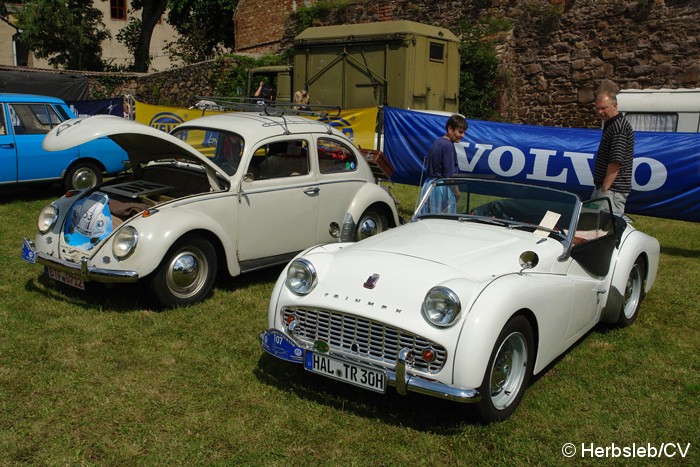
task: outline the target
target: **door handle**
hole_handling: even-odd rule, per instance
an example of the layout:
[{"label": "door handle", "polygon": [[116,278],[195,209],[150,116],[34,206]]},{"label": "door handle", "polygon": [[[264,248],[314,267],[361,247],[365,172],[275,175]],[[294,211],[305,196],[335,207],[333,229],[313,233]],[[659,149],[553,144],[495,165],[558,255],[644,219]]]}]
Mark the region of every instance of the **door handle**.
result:
[{"label": "door handle", "polygon": [[313,187],[305,190],[304,191],[305,194],[310,195],[314,195],[319,193],[320,192],[320,188],[318,187]]},{"label": "door handle", "polygon": [[15,147],[14,143],[9,143],[5,144],[0,144],[0,147],[3,148],[8,148],[10,149]]}]

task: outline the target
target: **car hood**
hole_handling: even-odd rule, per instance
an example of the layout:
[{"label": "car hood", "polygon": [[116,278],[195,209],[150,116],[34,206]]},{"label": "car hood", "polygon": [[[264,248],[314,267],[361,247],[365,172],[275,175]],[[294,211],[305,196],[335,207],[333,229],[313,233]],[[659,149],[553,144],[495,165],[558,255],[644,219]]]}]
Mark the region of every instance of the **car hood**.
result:
[{"label": "car hood", "polygon": [[520,257],[526,251],[537,253],[538,261],[531,273],[548,273],[563,250],[561,243],[553,239],[540,237],[528,232],[481,224],[461,223],[455,220],[430,219],[410,223],[357,243],[344,245],[341,251],[326,255],[326,251],[333,249],[333,245],[316,249],[305,256],[315,265],[319,275],[318,285],[328,289],[327,294],[353,290],[360,292],[367,287],[364,282],[376,273],[379,277],[376,287],[380,289],[404,291],[408,294],[420,288],[422,294],[431,287],[453,281],[478,287],[502,275],[521,272]]},{"label": "car hood", "polygon": [[481,224],[467,224],[452,220],[433,219],[414,222],[353,244],[331,244],[318,247],[303,256],[312,263],[318,274],[318,286],[301,302],[324,309],[340,309],[363,316],[377,318],[377,313],[386,314],[385,319],[398,320],[410,328],[402,319],[418,310],[427,292],[434,286],[443,285],[457,292],[466,308],[478,296],[478,292],[500,276],[521,272],[519,256],[527,250],[537,254],[540,262],[529,271],[533,273],[548,273],[562,250],[561,244],[553,239],[544,239],[528,232]]},{"label": "car hood", "polygon": [[473,223],[461,223],[455,220],[429,219],[411,223],[378,236],[372,237],[353,246],[352,251],[360,252],[367,257],[383,253],[388,255],[412,258],[417,261],[437,264],[457,270],[460,276],[480,281],[486,278],[519,271],[521,267],[519,259],[523,252],[532,251],[538,254],[539,262],[534,271],[548,272],[553,260],[563,252],[561,243],[554,239],[540,237],[530,232],[497,226]]},{"label": "car hood", "polygon": [[46,151],[55,151],[64,150],[103,137],[108,137],[125,150],[128,154],[132,167],[159,159],[170,158],[177,158],[181,160],[189,160],[213,169],[217,171],[217,166],[211,162],[191,146],[179,139],[165,132],[131,120],[111,115],[98,115],[87,117],[75,118],[66,121],[51,130],[44,138],[42,146]]}]

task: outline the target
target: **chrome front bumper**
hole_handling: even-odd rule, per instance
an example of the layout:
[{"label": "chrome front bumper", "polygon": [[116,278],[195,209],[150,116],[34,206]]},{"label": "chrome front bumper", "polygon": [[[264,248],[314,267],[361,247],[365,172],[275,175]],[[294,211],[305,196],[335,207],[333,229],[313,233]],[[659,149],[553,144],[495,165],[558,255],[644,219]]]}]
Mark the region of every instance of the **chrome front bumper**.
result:
[{"label": "chrome front bumper", "polygon": [[[410,364],[410,351],[405,348],[400,350],[395,366],[395,372],[380,366],[372,365],[365,361],[355,361],[342,354],[329,352],[329,355],[336,359],[352,364],[369,365],[385,373],[388,385],[394,386],[399,394],[406,395],[409,391],[462,403],[474,403],[480,401],[481,395],[477,389],[456,387],[415,375],[409,374]],[[294,363],[303,363],[306,349],[287,334],[275,329],[271,329],[260,334],[263,349],[268,353],[280,359]]]},{"label": "chrome front bumper", "polygon": [[86,281],[92,281],[104,283],[132,283],[137,281],[139,277],[138,272],[134,271],[129,271],[113,270],[93,267],[89,267],[86,258],[82,259],[80,263],[76,263],[62,260],[40,252],[36,252],[36,261],[41,264],[56,270],[80,276]]}]

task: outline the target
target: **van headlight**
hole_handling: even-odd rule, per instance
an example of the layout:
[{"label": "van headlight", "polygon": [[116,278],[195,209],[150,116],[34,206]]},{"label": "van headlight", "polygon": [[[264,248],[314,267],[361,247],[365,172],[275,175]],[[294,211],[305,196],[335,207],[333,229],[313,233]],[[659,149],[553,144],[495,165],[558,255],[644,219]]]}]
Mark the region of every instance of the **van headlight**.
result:
[{"label": "van headlight", "polygon": [[112,245],[112,251],[114,256],[119,260],[125,259],[132,254],[136,247],[138,242],[138,232],[133,226],[126,226],[121,229],[115,234]]},{"label": "van headlight", "polygon": [[317,281],[317,274],[315,269],[311,263],[307,260],[302,258],[292,261],[287,270],[286,285],[295,295],[306,295],[312,291],[316,285]]},{"label": "van headlight", "polygon": [[54,225],[58,218],[58,210],[57,205],[51,204],[44,207],[41,212],[38,218],[37,223],[38,230],[43,234],[47,233]]},{"label": "van headlight", "polygon": [[451,289],[441,286],[435,286],[426,295],[421,308],[422,315],[429,323],[437,327],[447,327],[452,325],[458,317],[461,311],[461,304],[457,295]]}]

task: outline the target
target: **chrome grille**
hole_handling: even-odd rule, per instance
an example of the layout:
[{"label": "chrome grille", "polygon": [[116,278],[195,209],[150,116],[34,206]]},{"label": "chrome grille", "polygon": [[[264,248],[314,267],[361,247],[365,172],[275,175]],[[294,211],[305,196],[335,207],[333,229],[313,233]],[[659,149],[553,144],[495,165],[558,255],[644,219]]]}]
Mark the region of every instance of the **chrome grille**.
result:
[{"label": "chrome grille", "polygon": [[[406,347],[411,351],[413,368],[430,373],[440,372],[448,355],[444,348],[427,339],[386,324],[333,311],[297,307],[283,309],[283,316],[286,323],[293,319],[299,322],[294,329],[294,336],[311,346],[318,339],[330,344],[330,349],[371,359],[393,368],[396,362],[399,350]],[[421,353],[426,348],[432,348],[436,356],[435,360],[429,363],[422,358]]]}]

